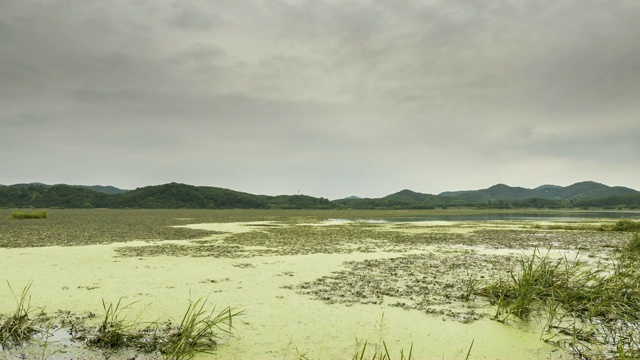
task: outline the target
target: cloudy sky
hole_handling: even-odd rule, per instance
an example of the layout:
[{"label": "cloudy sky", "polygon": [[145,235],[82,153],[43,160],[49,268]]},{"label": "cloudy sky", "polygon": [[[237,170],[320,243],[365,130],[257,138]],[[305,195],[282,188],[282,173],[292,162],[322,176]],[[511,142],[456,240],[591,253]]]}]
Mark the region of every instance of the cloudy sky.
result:
[{"label": "cloudy sky", "polygon": [[498,183],[532,188],[544,184],[568,185],[585,179],[640,189],[640,0],[396,0],[390,1],[186,0],[0,0],[0,184],[31,182],[112,185],[127,189],[170,182],[222,187],[259,194],[306,194],[334,199],[347,196],[380,197],[406,188],[425,193],[485,188]]}]

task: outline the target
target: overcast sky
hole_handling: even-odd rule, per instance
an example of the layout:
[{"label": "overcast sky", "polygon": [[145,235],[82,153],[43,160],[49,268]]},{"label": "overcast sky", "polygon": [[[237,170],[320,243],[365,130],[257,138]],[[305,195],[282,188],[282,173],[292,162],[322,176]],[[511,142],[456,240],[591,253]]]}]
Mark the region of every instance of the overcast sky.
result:
[{"label": "overcast sky", "polygon": [[259,194],[305,194],[333,199],[349,196],[380,197],[406,188],[423,193],[485,188],[498,183],[532,188],[544,184],[569,185],[584,179],[640,189],[640,0],[488,0],[344,1],[218,0],[214,1],[108,0],[0,0],[0,184],[31,182],[112,185],[127,189],[170,182],[222,187]]}]

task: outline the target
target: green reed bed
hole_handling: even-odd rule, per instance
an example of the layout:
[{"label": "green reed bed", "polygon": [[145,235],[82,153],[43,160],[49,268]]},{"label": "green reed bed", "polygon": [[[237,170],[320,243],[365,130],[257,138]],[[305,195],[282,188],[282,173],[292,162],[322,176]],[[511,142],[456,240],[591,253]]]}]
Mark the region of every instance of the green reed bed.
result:
[{"label": "green reed bed", "polygon": [[13,212],[10,216],[11,219],[45,219],[49,216],[48,215],[47,211],[40,211],[36,212],[32,212],[30,213],[22,212]]},{"label": "green reed bed", "polygon": [[541,338],[572,348],[577,355],[587,358],[640,358],[640,341],[638,337],[640,316],[640,236],[636,233],[628,243],[621,248],[616,259],[610,262],[582,263],[578,257],[571,259],[566,257],[552,258],[538,249],[530,256],[523,256],[507,276],[477,290],[477,294],[488,298],[497,305],[494,319],[505,322],[514,317],[523,320],[537,319],[542,325]]}]

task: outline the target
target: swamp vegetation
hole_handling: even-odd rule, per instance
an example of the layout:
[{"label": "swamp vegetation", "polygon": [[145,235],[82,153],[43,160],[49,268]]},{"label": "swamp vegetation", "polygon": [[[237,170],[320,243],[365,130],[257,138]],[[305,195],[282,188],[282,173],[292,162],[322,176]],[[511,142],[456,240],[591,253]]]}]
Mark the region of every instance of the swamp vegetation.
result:
[{"label": "swamp vegetation", "polygon": [[[418,211],[152,210],[73,210],[49,209],[47,218],[35,220],[11,219],[11,211],[0,212],[0,247],[2,280],[8,284],[0,291],[0,358],[109,358],[113,359],[254,358],[308,359],[513,358],[616,359],[640,357],[640,273],[639,222],[628,220],[518,221],[462,221],[387,222],[383,219],[426,215]],[[370,316],[382,310],[382,317],[371,326]],[[313,336],[326,331],[321,343]]]}]

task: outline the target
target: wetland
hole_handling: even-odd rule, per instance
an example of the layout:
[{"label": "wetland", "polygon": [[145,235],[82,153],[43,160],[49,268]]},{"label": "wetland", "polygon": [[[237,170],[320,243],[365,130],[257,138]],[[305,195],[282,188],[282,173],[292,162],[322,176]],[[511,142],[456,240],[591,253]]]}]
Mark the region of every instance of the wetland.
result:
[{"label": "wetland", "polygon": [[[620,302],[619,311],[585,314],[559,295],[577,292],[574,287],[555,287],[551,299],[537,295],[530,317],[518,312],[510,281],[519,279],[528,258],[536,268],[557,264],[557,268],[576,269],[573,274],[584,277],[588,270],[598,274],[580,284],[596,298],[606,298],[593,284],[604,278],[608,290],[620,283],[619,297],[633,297],[638,291],[634,269],[613,278],[627,261],[620,256],[638,236],[630,231],[612,231],[620,218],[638,219],[638,213],[532,212],[457,210],[350,211],[346,210],[77,210],[49,209],[47,219],[11,219],[9,210],[0,210],[0,324],[7,324],[25,288],[33,334],[27,342],[1,344],[0,359],[30,358],[69,359],[151,359],[174,358],[159,346],[106,348],[92,345],[90,339],[100,328],[105,314],[117,304],[120,321],[146,344],[171,337],[192,304],[199,304],[207,314],[237,314],[232,327],[226,323],[211,334],[210,351],[195,354],[196,359],[351,359],[367,345],[365,358],[372,358],[386,345],[393,359],[411,350],[413,359],[474,359],[517,358],[613,358],[620,354],[638,354],[636,309],[632,300]],[[584,305],[590,295],[579,294]]]}]

